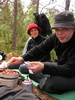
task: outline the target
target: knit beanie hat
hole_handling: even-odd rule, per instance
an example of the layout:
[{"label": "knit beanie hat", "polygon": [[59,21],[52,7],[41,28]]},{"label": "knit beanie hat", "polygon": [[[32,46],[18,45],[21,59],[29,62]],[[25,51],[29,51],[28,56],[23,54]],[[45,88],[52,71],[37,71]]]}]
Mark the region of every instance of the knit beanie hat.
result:
[{"label": "knit beanie hat", "polygon": [[27,29],[27,32],[30,36],[30,30],[34,28],[37,28],[40,33],[41,30],[37,24],[33,23],[29,25]]}]

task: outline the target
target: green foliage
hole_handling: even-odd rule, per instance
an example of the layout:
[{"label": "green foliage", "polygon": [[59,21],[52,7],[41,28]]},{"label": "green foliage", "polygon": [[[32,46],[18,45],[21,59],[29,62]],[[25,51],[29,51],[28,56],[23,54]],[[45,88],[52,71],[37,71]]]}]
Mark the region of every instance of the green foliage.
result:
[{"label": "green foliage", "polygon": [[50,53],[51,57],[51,61],[55,61],[57,58],[56,59],[56,54],[54,50],[54,48]]},{"label": "green foliage", "polygon": [[17,33],[16,31],[17,37],[17,50],[15,50],[13,51],[11,47],[12,43],[12,39],[13,25],[13,7],[12,3],[10,8],[10,4],[8,4],[3,8],[0,10],[0,42],[1,46],[0,44],[0,50],[7,52],[12,52],[10,51],[17,53],[19,52],[21,54],[24,47],[25,43],[27,40],[29,36],[28,35],[26,31],[28,26],[32,21],[33,23],[33,14],[34,10],[32,6],[30,6],[28,11],[24,14],[20,1],[21,0],[18,0],[17,15]]},{"label": "green foliage", "polygon": [[[17,38],[17,48],[16,50],[12,50],[11,45],[12,45],[12,41],[13,25],[13,4],[8,4],[3,8],[0,10],[0,50],[4,51],[6,53],[12,52],[16,54],[14,55],[18,55],[18,56],[22,54],[22,51],[29,36],[26,31],[27,31],[27,26],[28,28],[29,24],[34,22],[34,18],[33,13],[36,12],[33,6],[31,5],[28,6],[28,8],[27,12],[24,13],[22,8],[20,0],[18,0],[17,13],[17,30],[16,34]],[[53,11],[50,15],[48,12],[48,17],[50,21],[51,24],[54,22],[52,21],[54,12]],[[55,55],[56,56],[54,51],[55,50],[51,51],[51,58],[52,60],[55,59]]]}]

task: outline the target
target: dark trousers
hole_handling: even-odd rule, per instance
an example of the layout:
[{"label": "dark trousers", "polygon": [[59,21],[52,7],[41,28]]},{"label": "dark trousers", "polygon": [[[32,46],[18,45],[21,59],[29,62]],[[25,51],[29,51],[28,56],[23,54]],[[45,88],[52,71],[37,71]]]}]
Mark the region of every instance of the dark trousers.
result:
[{"label": "dark trousers", "polygon": [[75,90],[75,77],[71,78],[67,78],[58,76],[49,76],[51,77],[46,77],[42,79],[41,80],[39,84],[39,88],[44,91],[50,93],[63,93],[71,90]]}]

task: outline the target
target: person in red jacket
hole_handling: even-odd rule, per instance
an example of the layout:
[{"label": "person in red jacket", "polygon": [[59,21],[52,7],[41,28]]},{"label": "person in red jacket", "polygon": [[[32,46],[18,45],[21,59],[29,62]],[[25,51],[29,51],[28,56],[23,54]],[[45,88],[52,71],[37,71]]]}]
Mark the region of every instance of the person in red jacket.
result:
[{"label": "person in red jacket", "polygon": [[[72,12],[68,11],[62,11],[64,12],[60,12],[56,14],[55,13],[54,19],[54,23],[52,27],[52,29],[56,30],[55,31],[55,34],[50,35],[50,37],[48,38],[43,42],[39,45],[35,47],[35,48],[31,50],[27,53],[26,54],[19,57],[15,57],[11,58],[9,62],[12,63],[18,63],[24,61],[31,61],[30,64],[32,65],[27,68],[31,70],[35,73],[39,71],[42,71],[43,74],[48,74],[51,76],[46,78],[41,79],[40,83],[39,84],[39,88],[44,91],[46,92],[53,93],[62,93],[66,91],[75,90],[75,27],[74,16]],[[38,62],[37,60],[44,55],[51,51],[53,49],[54,49],[56,53],[57,57],[57,62]],[[36,54],[36,58],[35,56]]]}]

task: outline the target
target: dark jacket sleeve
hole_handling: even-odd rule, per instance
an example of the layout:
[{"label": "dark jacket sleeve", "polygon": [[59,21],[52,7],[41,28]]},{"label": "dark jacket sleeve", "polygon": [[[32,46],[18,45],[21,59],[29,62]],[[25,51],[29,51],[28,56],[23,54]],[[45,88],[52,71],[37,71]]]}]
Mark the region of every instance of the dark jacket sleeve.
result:
[{"label": "dark jacket sleeve", "polygon": [[49,74],[53,76],[60,76],[67,77],[71,77],[75,76],[75,51],[69,58],[67,62],[66,63],[62,65],[58,65],[57,63],[49,62],[44,62],[44,66],[45,66],[43,71],[41,71],[45,74]]},{"label": "dark jacket sleeve", "polygon": [[49,37],[44,41],[40,44],[34,47],[25,54],[22,56],[25,61],[37,61],[45,55],[49,54],[50,52],[54,47],[54,36],[56,35],[50,35],[50,37]]}]

